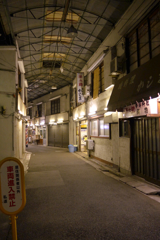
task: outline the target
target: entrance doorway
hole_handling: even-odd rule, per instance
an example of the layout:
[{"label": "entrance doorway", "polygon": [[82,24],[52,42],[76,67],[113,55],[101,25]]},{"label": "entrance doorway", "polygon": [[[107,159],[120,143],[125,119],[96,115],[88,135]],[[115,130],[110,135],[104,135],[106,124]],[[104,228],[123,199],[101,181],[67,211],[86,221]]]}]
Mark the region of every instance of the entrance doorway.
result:
[{"label": "entrance doorway", "polygon": [[87,136],[87,123],[88,121],[87,120],[83,121],[77,122],[76,129],[76,144],[78,147],[79,151],[83,152],[87,154],[86,144]]},{"label": "entrance doorway", "polygon": [[[131,151],[134,157],[133,158],[133,173],[146,179],[147,180],[159,185],[160,185],[160,119],[158,118],[136,118],[138,119],[134,119],[132,124],[131,125],[132,130],[131,133],[132,134],[131,139],[132,139],[131,144]],[[133,147],[132,145],[133,142]]]}]

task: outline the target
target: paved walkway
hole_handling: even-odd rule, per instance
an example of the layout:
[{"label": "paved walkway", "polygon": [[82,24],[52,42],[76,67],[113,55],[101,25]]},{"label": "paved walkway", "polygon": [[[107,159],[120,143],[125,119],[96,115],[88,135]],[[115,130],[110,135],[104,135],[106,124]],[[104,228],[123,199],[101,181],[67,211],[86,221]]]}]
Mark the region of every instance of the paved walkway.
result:
[{"label": "paved walkway", "polygon": [[[156,240],[160,239],[159,221],[160,217],[160,204],[134,188],[116,179],[112,177],[110,172],[105,172],[100,170],[100,166],[93,162],[88,163],[87,160],[74,153],[69,153],[67,149],[38,146],[30,146],[28,151],[32,153],[28,172],[25,177],[26,179],[26,187],[27,203],[23,211],[19,214],[17,222],[18,234],[18,240],[27,240],[31,239],[36,240],[102,240],[144,240]],[[11,229],[9,225],[8,217],[0,212],[0,240],[11,240]]]},{"label": "paved walkway", "polygon": [[77,154],[87,161],[86,162],[97,168],[103,172],[104,174],[124,183],[147,195],[151,198],[160,203],[160,187],[147,181],[144,179],[134,175],[130,176],[127,176],[123,174],[118,171],[118,168],[114,167],[103,162],[97,160],[93,158],[88,158],[88,156],[82,152],[74,152]]}]

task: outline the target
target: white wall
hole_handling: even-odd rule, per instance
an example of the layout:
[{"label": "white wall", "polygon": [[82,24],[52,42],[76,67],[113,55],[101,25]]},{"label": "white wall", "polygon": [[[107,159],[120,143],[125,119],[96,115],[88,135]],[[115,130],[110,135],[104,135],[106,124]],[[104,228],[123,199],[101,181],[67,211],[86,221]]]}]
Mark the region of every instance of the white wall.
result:
[{"label": "white wall", "polygon": [[[1,55],[0,62],[1,67],[0,74],[0,112],[3,105],[6,109],[6,113],[4,116],[0,114],[0,150],[1,148],[0,155],[0,160],[1,160],[6,157],[13,156],[14,156],[14,140],[13,136],[14,132],[14,123],[15,101],[15,96],[12,95],[15,94],[15,84],[16,56],[16,51],[15,47],[0,47],[0,57]],[[3,69],[4,69],[9,71],[3,71]]]},{"label": "white wall", "polygon": [[40,102],[42,102],[42,115],[45,116],[51,115],[51,101],[49,99],[53,98],[57,96],[61,95],[60,100],[60,112],[69,112],[70,108],[70,86],[66,86],[66,87],[56,90],[50,94],[48,94],[37,99],[33,101],[33,103],[32,105],[29,101],[28,106],[32,106],[32,118],[35,117],[35,112],[37,111],[37,107],[36,104]]},{"label": "white wall", "polygon": [[119,137],[119,150],[120,164],[120,168],[121,172],[127,173],[131,173],[130,157],[130,138],[125,137],[121,137],[120,139]]}]

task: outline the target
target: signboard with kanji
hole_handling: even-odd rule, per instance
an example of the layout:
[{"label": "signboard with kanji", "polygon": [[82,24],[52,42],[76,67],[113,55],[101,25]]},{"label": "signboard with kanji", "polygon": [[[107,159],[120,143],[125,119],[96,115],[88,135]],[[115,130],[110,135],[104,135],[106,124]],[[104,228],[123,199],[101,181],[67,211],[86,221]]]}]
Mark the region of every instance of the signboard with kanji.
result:
[{"label": "signboard with kanji", "polygon": [[25,187],[24,180],[24,169],[22,164],[19,160],[15,158],[10,157],[8,158],[3,159],[5,160],[0,161],[0,210],[4,213],[8,215],[16,214],[18,213],[24,208],[26,201]]},{"label": "signboard with kanji", "polygon": [[84,101],[83,91],[84,83],[84,73],[77,73],[77,102],[79,103],[83,103]]}]

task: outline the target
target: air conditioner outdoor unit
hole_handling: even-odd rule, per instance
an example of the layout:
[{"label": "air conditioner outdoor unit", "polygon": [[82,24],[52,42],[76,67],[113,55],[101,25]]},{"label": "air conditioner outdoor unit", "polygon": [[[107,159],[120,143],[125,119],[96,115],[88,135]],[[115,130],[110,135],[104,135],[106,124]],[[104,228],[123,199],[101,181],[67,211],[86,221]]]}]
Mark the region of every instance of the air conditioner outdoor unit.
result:
[{"label": "air conditioner outdoor unit", "polygon": [[88,96],[90,96],[90,86],[86,85],[85,85],[83,89],[83,95],[87,97]]},{"label": "air conditioner outdoor unit", "polygon": [[121,73],[122,71],[122,63],[121,58],[117,56],[117,57],[114,58],[110,63],[110,71],[111,75],[113,73]]}]

